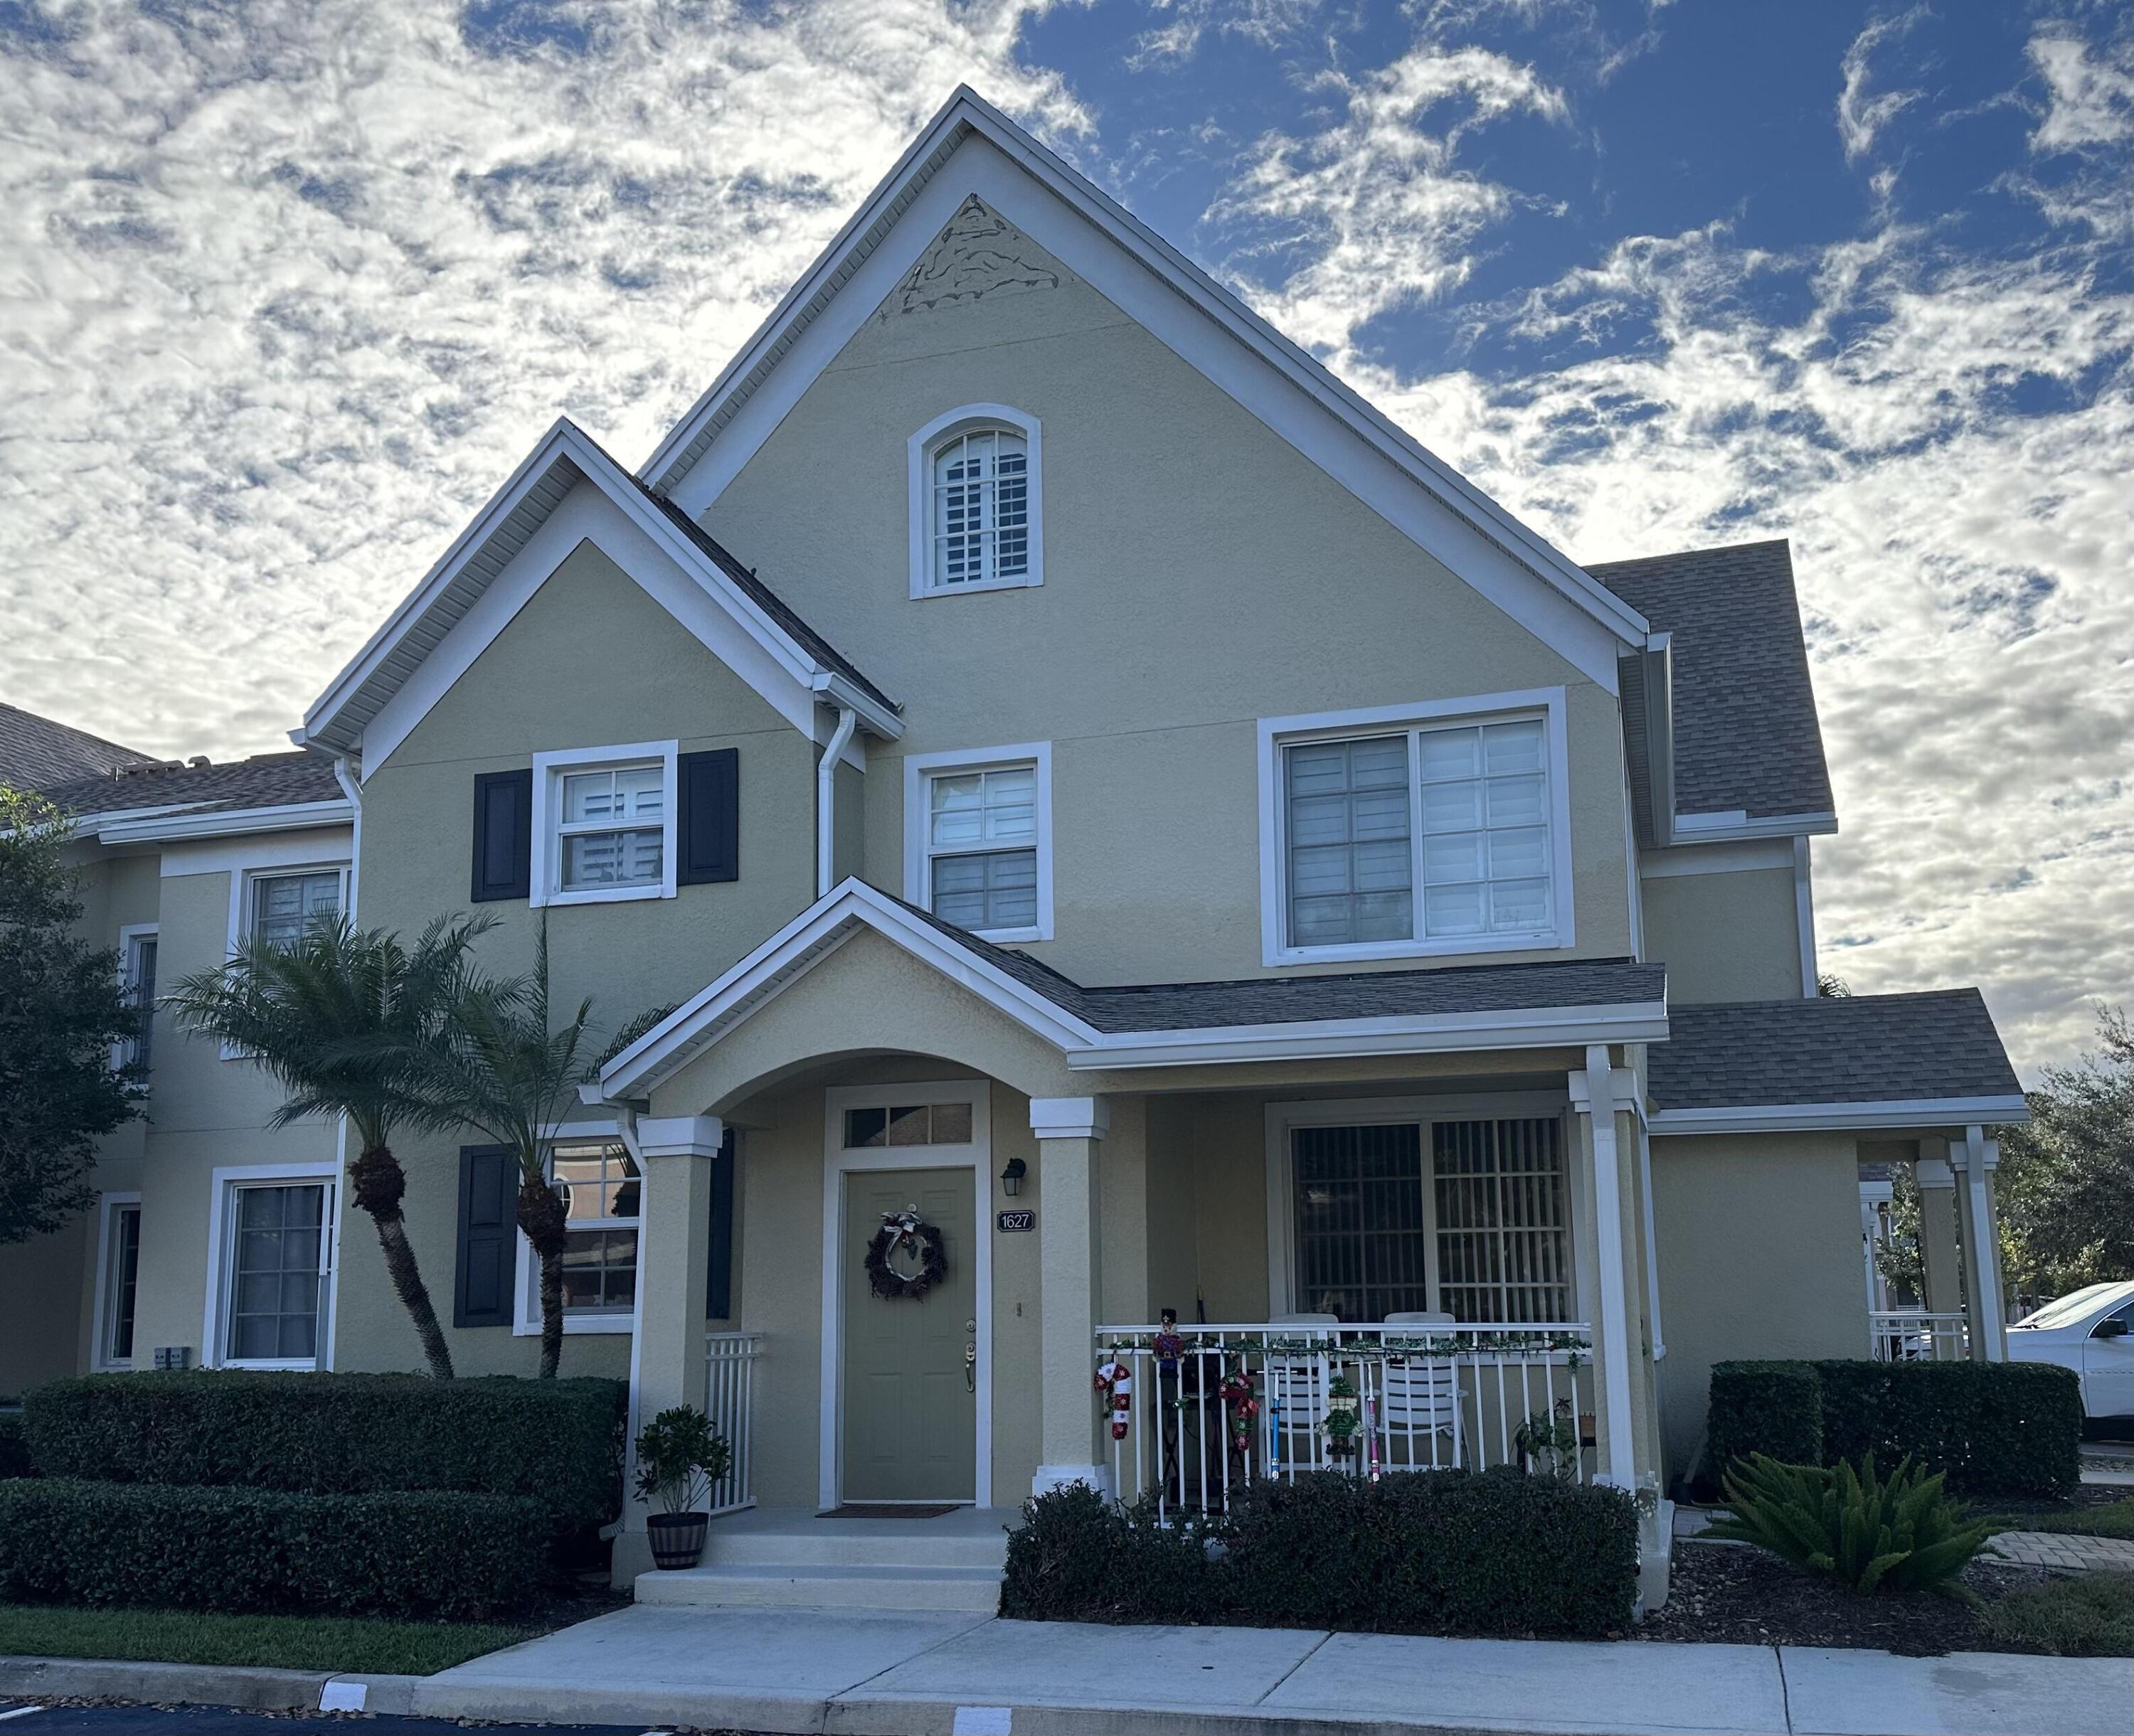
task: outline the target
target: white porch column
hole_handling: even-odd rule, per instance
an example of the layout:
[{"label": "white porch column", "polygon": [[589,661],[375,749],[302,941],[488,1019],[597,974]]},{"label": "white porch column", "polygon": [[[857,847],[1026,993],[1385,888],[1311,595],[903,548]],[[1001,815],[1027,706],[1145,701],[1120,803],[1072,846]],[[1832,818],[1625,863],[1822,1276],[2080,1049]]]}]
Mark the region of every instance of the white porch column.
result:
[{"label": "white porch column", "polygon": [[641,1118],[635,1125],[635,1145],[642,1177],[642,1220],[632,1363],[633,1430],[663,1409],[686,1403],[702,1408],[706,1401],[706,1313],[709,1264],[712,1169],[723,1139],[723,1125],[717,1117]]},{"label": "white porch column", "polygon": [[1924,1155],[1932,1142],[1920,1141],[1921,1155],[1914,1164],[1913,1174],[1919,1200],[1919,1247],[1922,1271],[1923,1307],[1930,1313],[1953,1314],[1962,1309],[1961,1263],[1954,1198],[1955,1174],[1944,1157]]},{"label": "white porch column", "polygon": [[1629,1273],[1626,1268],[1622,1159],[1617,1138],[1615,1072],[1606,1044],[1588,1046],[1585,1069],[1570,1074],[1570,1097],[1574,1111],[1587,1121],[1593,1161],[1600,1318],[1596,1323],[1601,1389],[1602,1480],[1629,1492],[1636,1489],[1635,1419],[1632,1396]]},{"label": "white porch column", "polygon": [[1997,1142],[1985,1140],[1982,1126],[1974,1124],[1966,1128],[1964,1139],[1948,1142],[1949,1165],[1962,1178],[1957,1190],[1958,1218],[1963,1237],[1966,1272],[1965,1303],[1972,1360],[1998,1362],[2006,1359],[2005,1320],[1996,1219],[1993,1206],[1992,1174],[1998,1162]]},{"label": "white porch column", "polygon": [[1110,1479],[1096,1448],[1096,1410],[1092,1378],[1100,1287],[1098,1197],[1098,1145],[1109,1130],[1107,1102],[1101,1097],[1031,1099],[1031,1124],[1038,1145],[1038,1225],[1040,1273],[1040,1460],[1033,1479],[1033,1493],[1080,1481],[1108,1494]]}]

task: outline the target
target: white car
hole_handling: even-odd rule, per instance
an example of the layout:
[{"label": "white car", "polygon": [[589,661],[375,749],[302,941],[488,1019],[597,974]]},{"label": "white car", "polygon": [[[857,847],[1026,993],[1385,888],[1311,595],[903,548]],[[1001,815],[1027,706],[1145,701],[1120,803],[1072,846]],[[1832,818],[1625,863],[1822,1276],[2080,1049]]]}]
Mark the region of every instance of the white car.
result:
[{"label": "white car", "polygon": [[2049,1304],[2006,1329],[2007,1353],[2011,1360],[2049,1362],[2073,1369],[2082,1380],[2086,1415],[2092,1419],[2134,1417],[2134,1280],[2091,1285]]}]

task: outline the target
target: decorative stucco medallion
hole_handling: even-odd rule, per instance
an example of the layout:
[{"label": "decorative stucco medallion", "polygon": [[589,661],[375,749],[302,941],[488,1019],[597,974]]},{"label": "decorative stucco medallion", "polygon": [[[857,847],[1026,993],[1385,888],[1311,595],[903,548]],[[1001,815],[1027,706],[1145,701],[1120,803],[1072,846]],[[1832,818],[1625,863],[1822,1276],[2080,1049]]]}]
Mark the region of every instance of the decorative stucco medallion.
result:
[{"label": "decorative stucco medallion", "polygon": [[1062,268],[1026,236],[973,195],[967,199],[943,231],[884,303],[878,316],[884,322],[895,316],[974,302],[990,297],[1059,287]]}]

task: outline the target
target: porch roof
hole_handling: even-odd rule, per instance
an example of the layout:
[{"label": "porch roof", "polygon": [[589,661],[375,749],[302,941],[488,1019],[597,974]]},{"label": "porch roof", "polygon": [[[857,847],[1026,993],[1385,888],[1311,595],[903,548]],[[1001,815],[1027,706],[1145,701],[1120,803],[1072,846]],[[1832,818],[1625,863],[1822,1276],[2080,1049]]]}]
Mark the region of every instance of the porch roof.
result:
[{"label": "porch roof", "polygon": [[1672,1008],[1669,1040],[1649,1050],[1648,1087],[1655,1105],[1654,1131],[1673,1132],[1944,1126],[2026,1120],[2022,1089],[1978,990],[1967,988],[1921,993],[1809,998]]}]

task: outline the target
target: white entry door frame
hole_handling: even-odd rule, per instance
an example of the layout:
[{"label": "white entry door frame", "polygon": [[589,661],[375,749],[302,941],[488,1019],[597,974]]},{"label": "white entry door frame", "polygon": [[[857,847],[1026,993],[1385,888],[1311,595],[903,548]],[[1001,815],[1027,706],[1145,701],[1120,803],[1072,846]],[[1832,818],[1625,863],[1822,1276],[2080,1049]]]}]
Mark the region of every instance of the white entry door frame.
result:
[{"label": "white entry door frame", "polygon": [[[840,1504],[842,1487],[843,1300],[847,1284],[856,1276],[845,1270],[845,1178],[849,1172],[970,1168],[974,1191],[976,1362],[974,1504],[984,1508],[992,1503],[992,1322],[990,1080],[980,1079],[830,1088],[825,1091],[824,1136],[821,1396],[818,1456],[818,1507],[827,1512]],[[968,1104],[972,1137],[968,1143],[886,1145],[849,1149],[843,1144],[847,1110],[920,1104]]]}]

